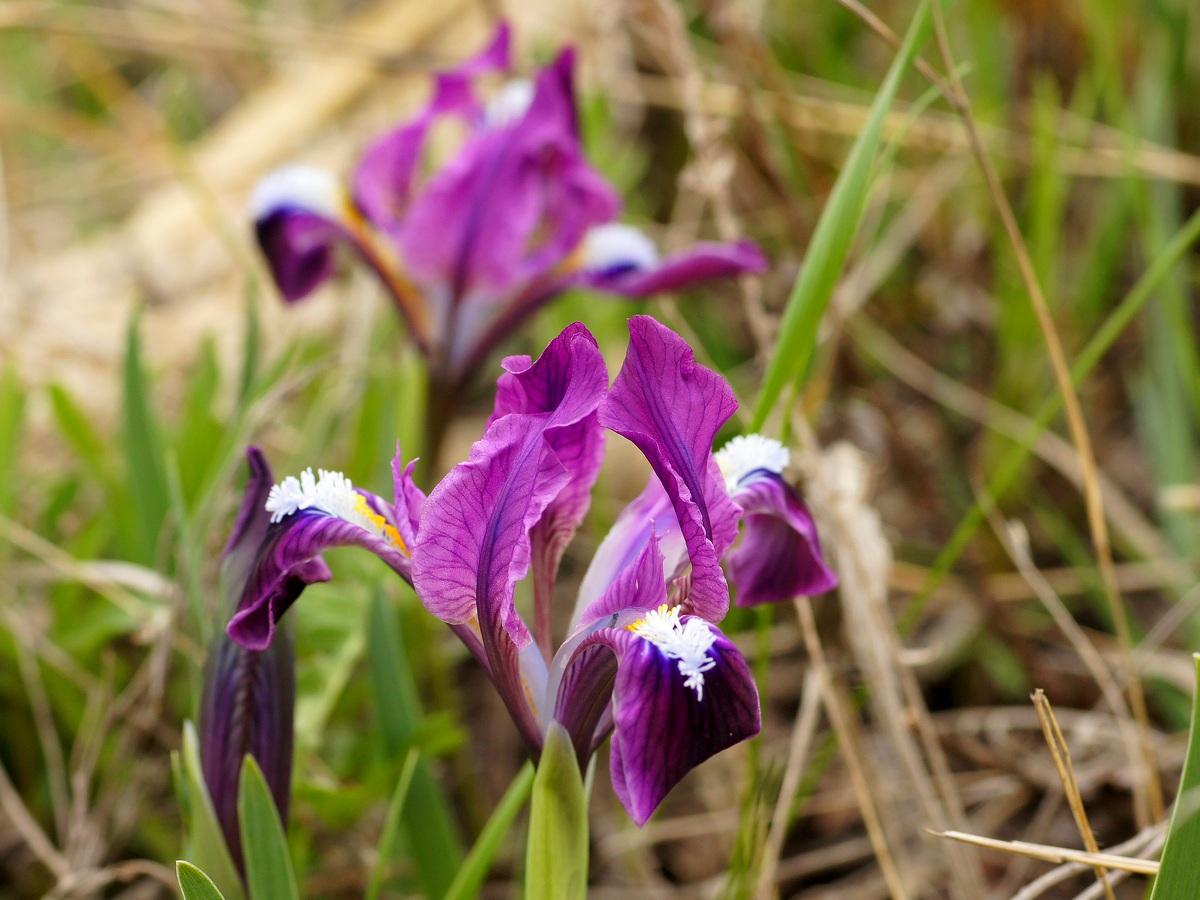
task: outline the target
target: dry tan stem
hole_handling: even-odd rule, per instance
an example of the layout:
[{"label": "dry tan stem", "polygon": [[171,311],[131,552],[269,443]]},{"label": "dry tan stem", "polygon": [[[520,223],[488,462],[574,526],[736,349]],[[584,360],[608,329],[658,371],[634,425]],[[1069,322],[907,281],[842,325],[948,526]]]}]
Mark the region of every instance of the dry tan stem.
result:
[{"label": "dry tan stem", "polygon": [[1149,720],[1142,683],[1134,661],[1126,609],[1115,575],[1112,553],[1092,445],[1061,342],[1035,270],[1011,207],[978,132],[970,102],[958,73],[947,35],[940,3],[934,2],[931,6],[938,45],[952,86],[957,108],[967,129],[970,142],[1011,245],[1049,353],[1071,434],[1083,469],[1088,525],[1114,621],[1131,708],[1140,730],[1142,757],[1139,776],[1135,781],[1135,811],[1139,824],[1143,826],[1159,818],[1163,811],[1163,795],[1150,738]]},{"label": "dry tan stem", "polygon": [[[859,133],[870,115],[867,105],[769,90],[757,91],[747,100],[734,85],[709,80],[704,86],[702,97],[706,113],[728,117],[750,115],[763,119],[773,109],[783,125],[799,133],[853,137]],[[1134,149],[1100,142],[1077,146],[1065,142],[1057,164],[1064,173],[1082,177],[1127,178],[1131,169],[1142,177],[1168,180],[1183,184],[1200,184],[1200,158],[1143,140]],[[926,153],[969,153],[971,147],[960,123],[947,115],[926,111],[914,122],[907,121],[907,111],[897,109],[885,118],[883,132],[889,140],[903,133],[903,147]],[[617,85],[607,94],[624,103],[648,104],[677,110],[682,105],[671,80],[660,76],[640,75],[637,87]],[[989,149],[1022,164],[1029,164],[1033,155],[1028,134],[988,126],[984,131]],[[1070,135],[1062,134],[1063,142],[1070,141]]]},{"label": "dry tan stem", "polygon": [[29,848],[57,878],[62,878],[69,872],[69,866],[64,856],[57,850],[25,806],[19,794],[9,779],[5,768],[0,763],[0,811],[5,815]]},{"label": "dry tan stem", "polygon": [[989,521],[1005,549],[1024,578],[1037,595],[1059,628],[1075,650],[1099,688],[1104,699],[1115,719],[1131,765],[1136,767],[1140,759],[1140,750],[1136,728],[1120,689],[1103,658],[1064,605],[1035,567],[1029,555],[1027,535],[1019,523],[1004,523],[988,498],[980,496],[979,500]]},{"label": "dry tan stem", "polygon": [[[1053,710],[1043,690],[1038,688],[1032,697],[1053,762],[1061,780],[1068,803],[1086,849],[1092,853],[1099,853],[1099,847],[1089,821],[1074,773],[1068,745],[1054,716]],[[1115,900],[1105,867],[1097,865],[1094,870],[1108,900]]]},{"label": "dry tan stem", "polygon": [[762,900],[772,897],[774,893],[781,850],[788,830],[791,808],[803,774],[804,764],[819,720],[820,702],[820,685],[818,677],[810,670],[804,681],[800,703],[792,733],[786,765],[763,854],[755,895]]},{"label": "dry tan stem", "polygon": [[853,785],[860,812],[883,876],[891,896],[897,900],[908,896],[900,877],[887,842],[860,756],[857,737],[854,733],[848,716],[834,687],[817,629],[810,598],[804,597],[796,600],[795,605],[806,645],[819,685],[826,712],[837,736],[844,760]]},{"label": "dry tan stem", "polygon": [[[1068,862],[1044,874],[1011,896],[1011,900],[1033,900],[1060,883],[1085,872],[1089,867],[1077,862]],[[1148,856],[1155,854],[1165,838],[1166,823],[1161,823],[1143,830],[1128,840],[1111,848],[1107,852],[1111,854]],[[1127,873],[1119,871],[1114,874],[1114,881]]]},{"label": "dry tan stem", "polygon": [[1105,853],[1094,853],[1029,842],[999,840],[956,831],[940,831],[926,830],[932,835],[1002,852],[1023,855],[1053,863],[1078,863],[1088,867],[1100,867],[1128,871],[1136,874],[1157,875],[1159,862]]},{"label": "dry tan stem", "polygon": [[54,721],[49,698],[32,650],[39,642],[39,637],[14,609],[9,609],[6,617],[8,626],[15,639],[13,643],[20,673],[42,750],[44,766],[56,833],[60,843],[69,846],[69,811],[71,803],[66,764],[62,746]]}]

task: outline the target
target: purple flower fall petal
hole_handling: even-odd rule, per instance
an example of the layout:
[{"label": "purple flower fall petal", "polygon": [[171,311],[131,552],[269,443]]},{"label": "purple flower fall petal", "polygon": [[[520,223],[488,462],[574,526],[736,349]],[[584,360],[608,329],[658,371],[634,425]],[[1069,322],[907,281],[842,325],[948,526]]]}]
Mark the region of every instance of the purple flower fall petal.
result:
[{"label": "purple flower fall petal", "polygon": [[[214,642],[205,665],[199,719],[200,756],[205,782],[228,848],[239,871],[244,871],[237,811],[238,781],[245,754],[253,755],[262,770],[282,819],[286,821],[290,796],[295,696],[294,652],[290,635],[285,634],[265,651],[246,650],[221,633]],[[247,455],[251,473],[240,512],[222,558],[221,589],[231,608],[250,574],[260,545],[269,527],[269,517],[265,505],[273,480],[268,463],[257,448],[250,448]]]},{"label": "purple flower fall petal", "polygon": [[668,792],[690,770],[718,752],[757,734],[761,727],[758,693],[749,667],[739,651],[713,624],[698,616],[679,616],[679,608],[662,606],[625,628],[607,628],[597,632],[590,641],[606,644],[618,659],[612,693],[613,726],[610,767],[614,792],[636,824],[643,826]]},{"label": "purple flower fall petal", "polygon": [[804,502],[781,474],[788,463],[788,451],[780,444],[757,434],[734,439],[716,455],[732,499],[744,512],[742,541],[727,557],[732,578],[737,589],[736,604],[745,607],[788,600],[797,596],[823,593],[837,586],[837,577],[822,558],[816,526]]},{"label": "purple flower fall petal", "polygon": [[730,388],[721,376],[695,363],[693,352],[679,336],[646,315],[630,319],[630,343],[625,363],[600,411],[600,423],[630,440],[646,455],[672,502],[690,557],[692,586],[684,608],[713,622],[720,621],[728,610],[729,594],[719,560],[736,538],[740,510],[731,501],[711,451],[714,435],[738,407]]},{"label": "purple flower fall petal", "polygon": [[702,242],[683,252],[661,259],[655,246],[642,232],[630,226],[616,223],[599,226],[589,232],[583,245],[583,263],[577,279],[584,286],[628,297],[644,297],[657,293],[677,290],[714,279],[765,271],[768,261],[755,244],[745,240],[732,244]]},{"label": "purple flower fall petal", "polygon": [[406,581],[411,581],[410,549],[403,540],[393,506],[382,498],[356,489],[341,473],[321,470],[315,477],[310,468],[299,479],[290,476],[271,490],[264,509],[271,514],[271,522],[262,541],[254,568],[247,580],[237,611],[227,627],[228,636],[247,649],[262,650],[271,644],[276,624],[307,584],[328,580],[331,576],[319,553],[337,546],[360,546],[376,554]]}]

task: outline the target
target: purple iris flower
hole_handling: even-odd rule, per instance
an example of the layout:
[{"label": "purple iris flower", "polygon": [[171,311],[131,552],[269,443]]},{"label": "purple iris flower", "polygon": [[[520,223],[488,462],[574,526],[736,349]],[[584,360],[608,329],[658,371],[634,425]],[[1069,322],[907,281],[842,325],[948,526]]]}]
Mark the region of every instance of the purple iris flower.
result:
[{"label": "purple iris flower", "polygon": [[[615,792],[634,821],[643,824],[669,790],[693,767],[714,754],[759,732],[758,692],[745,659],[715,625],[729,609],[729,591],[718,560],[736,535],[739,511],[729,497],[711,449],[714,434],[737,408],[731,390],[720,376],[696,364],[690,349],[678,336],[648,317],[635,317],[626,361],[610,391],[605,365],[594,338],[581,324],[568,327],[534,363],[524,356],[506,359],[492,419],[468,458],[445,477],[425,502],[413,560],[413,583],[423,604],[443,621],[470,628],[484,649],[483,662],[531,751],[537,756],[551,722],[559,722],[571,737],[581,769],[604,740],[612,734],[611,773]],[[603,454],[605,428],[626,436],[647,456],[668,499],[658,512],[680,533],[667,559],[651,524],[644,541],[610,569],[595,595],[580,593],[564,643],[552,654],[550,602],[559,554],[585,515]],[[534,631],[530,630],[515,604],[516,585],[532,570],[534,584]]]},{"label": "purple iris flower", "polygon": [[[284,628],[266,650],[247,650],[222,633],[213,643],[205,668],[199,720],[199,746],[204,779],[230,853],[239,871],[244,872],[237,808],[239,777],[247,753],[258,762],[282,818],[286,822],[289,803],[293,747],[293,722],[296,690],[294,651],[291,635]],[[221,562],[221,591],[232,609],[239,599],[255,565],[257,553],[268,530],[269,512],[264,508],[274,480],[267,462],[256,447],[247,452],[250,474],[243,503]],[[304,584],[292,581],[283,588],[294,596]]]},{"label": "purple iris flower", "polygon": [[[481,76],[511,73],[509,28],[503,24],[485,51],[456,69],[437,75],[430,103],[420,114],[367,147],[348,192],[331,173],[305,166],[291,165],[269,174],[257,185],[251,204],[258,240],[285,301],[294,302],[306,297],[334,273],[336,245],[350,245],[381,277],[429,364],[435,383],[453,388],[465,382],[497,343],[530,314],[567,288],[582,286],[629,297],[641,297],[719,277],[764,270],[766,261],[754,243],[702,243],[663,260],[651,240],[637,229],[616,222],[622,204],[614,189],[590,166],[581,148],[573,85],[573,52],[565,50],[532,80],[511,79],[485,102],[476,89]],[[466,126],[467,137],[455,156],[440,169],[423,179],[422,166],[432,128],[448,118]]]},{"label": "purple iris flower", "polygon": [[[570,734],[581,769],[604,740],[612,735],[611,772],[615,792],[633,819],[642,825],[684,773],[714,754],[759,732],[758,693],[744,657],[716,626],[730,608],[730,589],[720,562],[728,555],[733,581],[750,603],[828,589],[834,577],[823,564],[811,517],[781,475],[787,451],[765,438],[740,439],[714,455],[713,438],[738,405],[722,377],[698,364],[684,340],[647,316],[631,318],[629,351],[612,387],[596,339],[579,323],[564,330],[535,362],[526,356],[505,359],[493,414],[471,454],[424,497],[396,456],[393,503],[354,488],[337,472],[308,473],[275,486],[264,505],[273,519],[228,634],[244,646],[262,649],[295,595],[287,585],[328,577],[318,554],[334,544],[357,544],[373,551],[414,586],[425,607],[452,626],[493,680],[529,749],[537,757],[552,721]],[[603,456],[606,430],[618,433],[639,448],[654,470],[647,489],[618,518],[583,579],[570,620],[554,622],[552,598],[562,552],[585,517]],[[532,581],[532,629],[516,607],[516,588],[528,574]],[[730,555],[742,519],[753,533]],[[567,636],[555,651],[554,633]]]}]

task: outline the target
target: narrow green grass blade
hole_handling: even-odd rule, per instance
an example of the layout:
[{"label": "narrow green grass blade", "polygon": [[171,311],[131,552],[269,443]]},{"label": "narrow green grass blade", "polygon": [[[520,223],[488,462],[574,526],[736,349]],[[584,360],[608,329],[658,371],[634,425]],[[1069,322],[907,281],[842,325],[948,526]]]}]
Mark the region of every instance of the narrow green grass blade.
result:
[{"label": "narrow green grass blade", "polygon": [[184,900],[225,900],[224,896],[207,876],[197,867],[185,861],[179,860],[176,865],[177,877]]},{"label": "narrow green grass blade", "polygon": [[106,484],[111,480],[110,474],[108,445],[67,391],[59,385],[50,385],[49,392],[52,411],[60,432],[93,476]]},{"label": "narrow green grass blade", "polygon": [[368,885],[366,900],[377,900],[381,890],[388,860],[392,857],[401,826],[401,815],[419,758],[419,752],[415,749],[410,750],[400,774],[387,811],[384,828],[378,845],[376,859]]},{"label": "narrow green grass blade", "polygon": [[251,900],[299,900],[299,892],[282,823],[265,779],[253,757],[248,754],[244,758],[239,785],[238,810],[248,888]]},{"label": "narrow green grass blade", "polygon": [[[528,800],[534,783],[535,771],[532,763],[526,763],[503,796],[468,854],[443,900],[470,900],[477,896],[503,840],[508,834],[515,819]],[[527,896],[536,896],[527,892]]]},{"label": "narrow green grass blade", "polygon": [[238,400],[240,408],[244,410],[250,403],[259,370],[261,354],[261,322],[259,312],[259,281],[252,277],[247,280],[246,293],[246,311],[242,366],[239,383]]},{"label": "narrow green grass blade", "polygon": [[[377,591],[372,599],[367,630],[369,664],[385,750],[394,758],[406,751],[414,738],[422,716],[419,695],[405,649],[398,616],[387,604],[382,592]],[[421,887],[427,896],[442,896],[457,876],[463,857],[459,835],[447,799],[427,760],[418,759],[402,817]]]},{"label": "narrow green grass blade", "polygon": [[1167,835],[1161,858],[1160,870],[1154,881],[1149,900],[1171,900],[1200,897],[1200,830],[1200,654],[1193,654],[1197,685],[1193,697],[1192,721],[1181,781],[1173,808]]},{"label": "narrow green grass blade", "polygon": [[199,865],[219,887],[227,900],[245,900],[241,881],[227,847],[205,784],[200,763],[197,734],[191,722],[185,722],[183,731],[181,773],[183,777],[182,786],[186,792],[186,812],[188,820],[188,840],[187,855]]},{"label": "narrow green grass blade", "polygon": [[526,897],[583,900],[587,892],[588,868],[588,833],[587,800],[573,745],[567,731],[555,722],[551,722],[534,779],[526,859]]},{"label": "narrow green grass blade", "polygon": [[375,590],[371,600],[367,633],[368,644],[367,653],[376,701],[381,735],[389,755],[397,756],[404,751],[416,732],[421,714],[420,702],[413,675],[405,653],[397,614],[388,604],[381,590]]},{"label": "narrow green grass blade", "polygon": [[0,378],[0,512],[6,512],[12,502],[15,486],[20,482],[15,473],[22,439],[25,404],[25,395],[13,367],[8,366]]},{"label": "narrow green grass blade", "polygon": [[767,369],[754,413],[751,430],[760,430],[785,387],[802,376],[807,370],[815,349],[817,331],[864,213],[870,189],[872,165],[881,138],[884,121],[896,94],[901,77],[928,37],[931,21],[927,2],[922,2],[918,7],[899,51],[872,106],[868,120],[852,147],[817,224],[787,304],[777,343]]},{"label": "narrow green grass blade", "polygon": [[161,530],[169,504],[169,496],[161,435],[153,414],[146,375],[142,365],[139,329],[139,316],[135,314],[131,319],[128,331],[123,374],[123,412],[124,418],[123,441],[126,475],[130,499],[136,513],[141,541],[137,556],[139,562],[154,564]]}]

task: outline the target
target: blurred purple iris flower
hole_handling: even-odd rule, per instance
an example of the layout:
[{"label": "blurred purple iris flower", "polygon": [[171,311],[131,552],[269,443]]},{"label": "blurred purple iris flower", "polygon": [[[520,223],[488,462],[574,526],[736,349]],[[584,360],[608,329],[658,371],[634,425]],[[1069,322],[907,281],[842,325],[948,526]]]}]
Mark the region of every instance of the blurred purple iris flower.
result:
[{"label": "blurred purple iris flower", "polygon": [[[396,459],[394,502],[355,490],[336,472],[288,479],[272,490],[266,505],[275,522],[265,535],[258,576],[251,579],[228,633],[246,647],[263,648],[292,597],[281,587],[332,543],[355,543],[373,550],[414,586],[425,607],[451,625],[489,674],[532,753],[537,757],[552,721],[569,733],[582,769],[603,741],[612,735],[611,772],[615,792],[633,819],[642,825],[681,777],[706,758],[759,732],[758,694],[745,658],[717,627],[731,601],[721,562],[735,542],[743,516],[752,534],[729,557],[732,580],[753,603],[827,590],[835,578],[822,561],[812,520],[781,474],[787,451],[763,438],[742,439],[714,455],[711,442],[738,405],[724,379],[699,365],[683,339],[647,316],[632,318],[627,358],[612,387],[597,342],[580,323],[569,327],[537,359],[509,357],[499,380],[494,412],[468,460],[458,465],[425,498]],[[604,453],[606,429],[626,437],[646,456],[654,472],[647,490],[621,514],[583,579],[569,623],[553,622],[551,601],[561,554],[585,516]],[[532,572],[533,629],[515,608],[516,585]],[[762,557],[757,548],[797,555],[796,560]],[[553,633],[565,625],[566,638],[554,653]]]},{"label": "blurred purple iris flower", "polygon": [[[616,222],[622,204],[614,189],[589,164],[581,148],[573,85],[573,52],[566,49],[532,81],[511,79],[485,102],[476,88],[482,76],[511,73],[509,28],[503,24],[485,51],[456,69],[437,75],[430,104],[413,119],[368,146],[347,192],[331,173],[295,164],[270,173],[257,185],[251,204],[258,240],[286,302],[304,298],[335,273],[334,247],[342,243],[355,249],[383,281],[428,362],[433,382],[454,389],[467,381],[493,347],[531,313],[568,288],[578,286],[639,298],[718,277],[764,270],[766,261],[754,243],[704,243],[661,260],[653,243],[639,230]],[[447,164],[427,177],[420,177],[431,129],[445,119],[459,120],[467,129],[466,140]]]},{"label": "blurred purple iris flower", "polygon": [[[222,633],[214,641],[205,666],[199,721],[199,747],[205,783],[232,859],[240,872],[244,872],[237,808],[239,780],[244,758],[249,753],[259,764],[281,817],[286,822],[289,803],[293,747],[293,721],[296,691],[294,649],[291,637],[285,628],[268,647],[258,651],[244,648]],[[268,529],[269,512],[264,508],[274,481],[269,465],[257,447],[247,453],[250,475],[244,499],[232,533],[221,559],[221,593],[233,610],[254,570],[259,549]],[[294,597],[305,585],[301,577],[281,584],[282,593]]]}]

